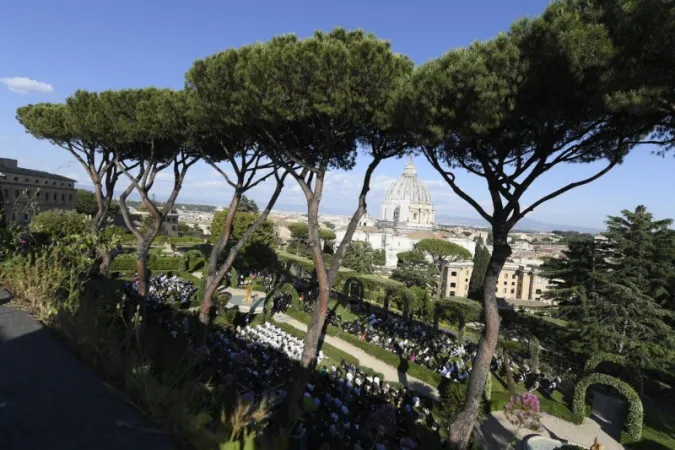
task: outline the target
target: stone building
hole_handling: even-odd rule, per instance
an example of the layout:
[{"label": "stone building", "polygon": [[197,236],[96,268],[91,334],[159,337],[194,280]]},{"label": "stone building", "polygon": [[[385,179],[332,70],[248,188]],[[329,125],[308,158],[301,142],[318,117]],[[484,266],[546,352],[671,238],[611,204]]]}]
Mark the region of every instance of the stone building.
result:
[{"label": "stone building", "polygon": [[57,209],[62,210],[73,210],[75,206],[75,180],[56,174],[18,167],[18,161],[13,159],[0,158],[0,186],[4,208],[5,217],[7,221],[24,225],[29,223],[32,217],[40,212]]},{"label": "stone building", "polygon": [[[506,263],[499,276],[496,291],[496,297],[509,300],[513,299],[520,300],[545,301],[542,294],[547,290],[549,280],[540,275],[536,267],[510,263]],[[447,265],[444,270],[442,281],[442,297],[448,297],[456,296],[461,297],[467,297],[473,266],[473,262],[455,262]]]}]

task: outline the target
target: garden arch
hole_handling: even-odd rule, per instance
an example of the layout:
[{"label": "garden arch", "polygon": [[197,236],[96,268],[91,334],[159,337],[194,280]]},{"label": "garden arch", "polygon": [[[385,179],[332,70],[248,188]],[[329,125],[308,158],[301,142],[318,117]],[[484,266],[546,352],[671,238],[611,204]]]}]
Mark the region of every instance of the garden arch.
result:
[{"label": "garden arch", "polygon": [[575,417],[575,423],[581,424],[585,416],[585,402],[587,389],[592,385],[597,384],[603,384],[615,388],[625,397],[628,402],[628,413],[625,424],[626,430],[630,437],[636,440],[640,440],[642,431],[644,411],[642,403],[636,391],[627,383],[612,376],[600,373],[593,373],[586,376],[580,380],[575,389],[573,401],[573,410]]},{"label": "garden arch", "polygon": [[359,279],[355,277],[349,277],[345,282],[343,286],[343,296],[351,303],[359,303],[363,302],[365,292],[365,288],[363,282]]},{"label": "garden arch", "polygon": [[630,363],[624,355],[620,355],[604,352],[595,352],[586,362],[584,368],[585,374],[589,374],[595,371],[599,365],[605,362],[610,362],[622,366],[625,370],[633,386],[639,394],[643,392],[643,380],[641,372],[635,365]]}]

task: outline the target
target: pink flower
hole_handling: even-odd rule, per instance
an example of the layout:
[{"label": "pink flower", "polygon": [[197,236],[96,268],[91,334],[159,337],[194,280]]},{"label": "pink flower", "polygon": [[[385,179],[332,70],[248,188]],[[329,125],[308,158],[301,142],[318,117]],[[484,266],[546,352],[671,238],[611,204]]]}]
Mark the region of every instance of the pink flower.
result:
[{"label": "pink flower", "polygon": [[532,393],[527,392],[522,394],[512,396],[504,408],[504,412],[507,420],[518,428],[525,428],[536,431],[542,428],[541,422],[542,414],[540,410],[540,404],[538,398]]}]

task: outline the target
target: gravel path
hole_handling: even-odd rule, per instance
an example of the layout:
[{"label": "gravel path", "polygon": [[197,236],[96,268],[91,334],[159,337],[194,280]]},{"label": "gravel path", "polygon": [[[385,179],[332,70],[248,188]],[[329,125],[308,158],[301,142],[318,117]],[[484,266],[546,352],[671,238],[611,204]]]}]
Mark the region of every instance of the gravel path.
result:
[{"label": "gravel path", "polygon": [[[336,337],[326,335],[324,339],[325,342],[353,356],[358,359],[361,365],[383,374],[386,381],[398,382],[407,387],[414,390],[427,397],[431,396],[437,399],[439,395],[436,388],[416,378],[399,371],[392,366],[370,355],[363,350]],[[279,322],[287,323],[304,332],[307,332],[307,326],[303,323],[285,314],[276,314],[273,319]]]},{"label": "gravel path", "polygon": [[134,408],[101,381],[99,377],[72,354],[55,336],[27,313],[15,309],[8,305],[0,305],[0,449],[6,450],[44,449],[55,450],[167,450],[175,448],[172,442]]}]

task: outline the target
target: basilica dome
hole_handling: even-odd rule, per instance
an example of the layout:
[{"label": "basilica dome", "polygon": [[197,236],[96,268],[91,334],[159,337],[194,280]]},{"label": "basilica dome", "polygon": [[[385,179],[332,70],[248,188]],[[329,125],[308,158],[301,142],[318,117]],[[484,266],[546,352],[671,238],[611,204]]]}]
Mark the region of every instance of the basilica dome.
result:
[{"label": "basilica dome", "polygon": [[403,171],[403,175],[387,189],[384,200],[380,206],[382,226],[391,226],[397,229],[427,229],[433,227],[435,219],[435,214],[430,193],[426,185],[417,178],[417,173],[412,156],[411,156]]},{"label": "basilica dome", "polygon": [[403,175],[387,189],[385,196],[385,201],[408,201],[414,203],[418,203],[432,205],[431,195],[425,184],[417,178],[417,171],[411,156],[404,169]]}]

